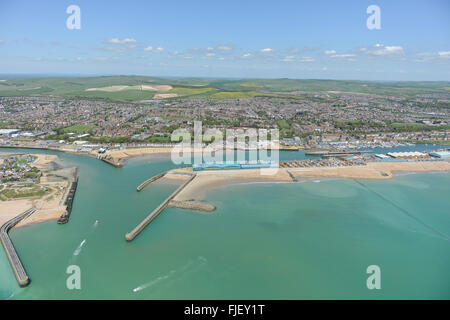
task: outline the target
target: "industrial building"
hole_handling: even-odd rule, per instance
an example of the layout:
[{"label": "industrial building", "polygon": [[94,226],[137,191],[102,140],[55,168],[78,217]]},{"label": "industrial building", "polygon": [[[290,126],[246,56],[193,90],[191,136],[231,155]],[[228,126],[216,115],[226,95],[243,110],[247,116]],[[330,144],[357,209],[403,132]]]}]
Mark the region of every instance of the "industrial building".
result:
[{"label": "industrial building", "polygon": [[19,129],[0,129],[0,136],[4,136],[11,137],[13,135],[18,134],[23,130]]},{"label": "industrial building", "polygon": [[381,159],[390,159],[392,158],[384,154],[375,154],[375,157]]},{"label": "industrial building", "polygon": [[253,169],[274,168],[278,168],[278,163],[270,162],[259,161],[256,163],[236,163],[232,162],[228,163],[209,163],[193,164],[193,171],[214,170],[221,170],[244,169]]},{"label": "industrial building", "polygon": [[411,159],[424,158],[428,158],[428,154],[420,152],[389,152],[391,153],[387,153],[387,155],[395,159]]}]

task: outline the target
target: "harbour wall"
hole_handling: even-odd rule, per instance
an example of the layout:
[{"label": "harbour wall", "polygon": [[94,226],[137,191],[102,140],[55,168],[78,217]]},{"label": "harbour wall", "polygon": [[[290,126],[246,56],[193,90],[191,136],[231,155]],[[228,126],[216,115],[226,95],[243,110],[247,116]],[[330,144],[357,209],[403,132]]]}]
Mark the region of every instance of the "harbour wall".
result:
[{"label": "harbour wall", "polygon": [[31,208],[21,214],[6,222],[0,229],[0,239],[5,250],[7,256],[12,268],[16,278],[20,287],[24,287],[28,285],[30,280],[13,245],[11,240],[8,234],[9,230],[22,220],[34,213],[37,209]]},{"label": "harbour wall", "polygon": [[179,187],[165,200],[153,211],[137,226],[131,232],[127,233],[125,237],[127,241],[132,241],[138,234],[164,210],[172,199],[184,189],[196,176],[196,174],[194,174]]},{"label": "harbour wall", "polygon": [[161,173],[156,175],[145,181],[137,187],[137,191],[139,192],[147,186],[153,182],[154,182],[163,177],[167,172],[168,171]]}]

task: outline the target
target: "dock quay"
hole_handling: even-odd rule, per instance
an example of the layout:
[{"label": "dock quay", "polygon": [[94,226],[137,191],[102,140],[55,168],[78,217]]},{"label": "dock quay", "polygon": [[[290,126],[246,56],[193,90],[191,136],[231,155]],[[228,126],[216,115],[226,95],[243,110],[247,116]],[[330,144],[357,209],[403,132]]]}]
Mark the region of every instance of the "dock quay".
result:
[{"label": "dock quay", "polygon": [[137,191],[139,192],[145,188],[147,186],[153,182],[157,181],[158,180],[164,176],[168,172],[166,171],[162,173],[160,173],[148,179],[141,184],[137,187]]},{"label": "dock quay", "polygon": [[26,287],[29,283],[29,278],[20,260],[8,234],[9,230],[22,220],[34,213],[36,210],[35,208],[31,208],[26,211],[3,224],[0,229],[0,239],[5,250],[7,256],[12,268],[16,278],[20,287]]},{"label": "dock quay", "polygon": [[185,188],[196,176],[196,174],[194,174],[179,187],[165,200],[154,210],[138,225],[131,232],[127,233],[125,237],[127,241],[132,241],[147,225],[151,222],[168,206],[169,202]]},{"label": "dock quay", "polygon": [[66,210],[60,217],[57,221],[58,224],[64,224],[68,222],[72,211],[72,207],[74,198],[78,184],[78,176],[71,184],[68,193],[64,202],[64,206],[66,206]]}]

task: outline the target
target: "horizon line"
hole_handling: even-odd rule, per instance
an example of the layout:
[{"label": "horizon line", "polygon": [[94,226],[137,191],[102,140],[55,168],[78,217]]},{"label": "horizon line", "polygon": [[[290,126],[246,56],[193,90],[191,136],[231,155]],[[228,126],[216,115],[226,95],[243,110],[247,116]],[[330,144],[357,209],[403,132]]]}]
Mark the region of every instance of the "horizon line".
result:
[{"label": "horizon line", "polygon": [[[334,78],[302,78],[280,77],[224,77],[198,76],[194,76],[154,75],[130,74],[105,74],[65,73],[0,73],[0,77],[6,76],[9,77],[14,77],[17,79],[24,79],[18,76],[26,76],[26,78],[41,78],[64,77],[84,78],[103,77],[140,77],[178,79],[194,79],[217,80],[229,80],[233,81],[246,80],[291,80],[334,81],[344,81],[377,82],[450,82],[450,80],[374,80],[356,79]],[[12,79],[3,79],[6,80],[14,80]]]}]

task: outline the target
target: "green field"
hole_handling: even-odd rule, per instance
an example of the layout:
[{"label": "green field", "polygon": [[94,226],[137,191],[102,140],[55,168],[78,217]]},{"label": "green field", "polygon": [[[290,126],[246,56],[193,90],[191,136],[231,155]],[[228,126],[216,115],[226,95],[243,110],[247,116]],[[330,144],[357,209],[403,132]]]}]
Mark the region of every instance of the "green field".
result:
[{"label": "green field", "polygon": [[[315,92],[341,92],[390,96],[413,97],[420,94],[448,94],[450,82],[380,82],[358,81],[318,80],[272,79],[215,80],[188,78],[173,79],[139,76],[105,76],[101,77],[86,77],[82,78],[70,77],[29,78],[9,80],[0,83],[0,97],[15,96],[52,96],[66,98],[100,99],[114,101],[133,102],[152,99],[156,93],[177,93],[179,97],[168,99],[178,99],[194,97],[219,99],[248,98],[260,96],[287,98],[300,98],[291,94],[294,92],[310,93]],[[173,89],[166,91],[160,91],[140,90],[135,87],[124,90],[112,92],[87,90],[93,88],[100,88],[112,86],[138,86],[140,85],[171,85]]]},{"label": "green field", "polygon": [[62,130],[65,133],[77,133],[77,134],[86,132],[96,127],[93,125],[72,125],[74,126],[67,127]]}]

